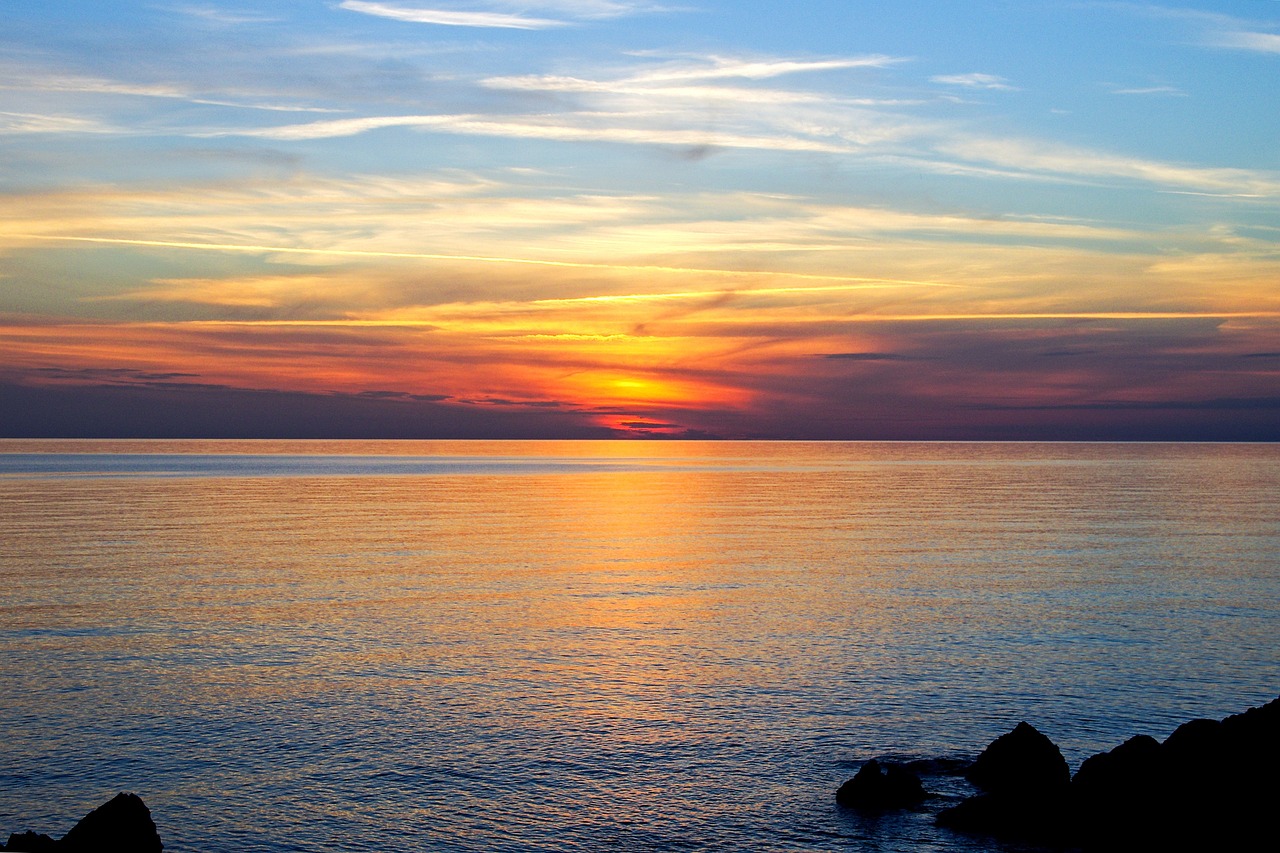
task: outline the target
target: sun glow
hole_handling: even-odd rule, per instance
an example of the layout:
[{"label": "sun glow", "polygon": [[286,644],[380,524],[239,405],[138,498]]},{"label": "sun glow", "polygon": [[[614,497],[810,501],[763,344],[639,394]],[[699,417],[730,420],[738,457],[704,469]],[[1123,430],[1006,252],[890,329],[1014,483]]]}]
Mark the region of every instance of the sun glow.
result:
[{"label": "sun glow", "polygon": [[675,380],[669,378],[629,373],[591,371],[568,377],[564,384],[566,392],[582,402],[600,406],[705,405],[710,397],[725,397],[725,390],[717,388],[713,389],[699,383]]}]

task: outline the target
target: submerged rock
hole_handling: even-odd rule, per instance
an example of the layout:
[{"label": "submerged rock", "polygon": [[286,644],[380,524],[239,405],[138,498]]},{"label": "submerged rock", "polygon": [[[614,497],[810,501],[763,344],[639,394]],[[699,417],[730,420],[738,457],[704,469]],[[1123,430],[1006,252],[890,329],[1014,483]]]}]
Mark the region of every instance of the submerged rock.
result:
[{"label": "submerged rock", "polygon": [[836,800],[841,805],[865,811],[884,811],[912,807],[920,804],[927,796],[919,777],[908,769],[895,765],[889,765],[883,769],[878,760],[872,759],[863,766],[853,778],[845,782],[837,791]]},{"label": "submerged rock", "polygon": [[22,851],[26,853],[161,853],[163,847],[149,810],[137,794],[121,793],[84,817],[62,838],[55,841],[49,836],[28,831],[11,835],[7,844],[0,847],[5,852]]}]

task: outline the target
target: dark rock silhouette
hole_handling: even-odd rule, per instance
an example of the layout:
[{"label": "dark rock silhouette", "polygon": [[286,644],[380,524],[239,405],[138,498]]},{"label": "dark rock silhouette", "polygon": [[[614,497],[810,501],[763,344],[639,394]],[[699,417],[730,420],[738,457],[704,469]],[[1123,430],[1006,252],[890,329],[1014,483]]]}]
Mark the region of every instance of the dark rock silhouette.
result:
[{"label": "dark rock silhouette", "polygon": [[836,800],[841,805],[865,811],[884,811],[912,807],[920,804],[927,796],[919,777],[908,769],[893,764],[883,768],[877,760],[873,759],[864,765],[854,777],[843,784],[837,791]]},{"label": "dark rock silhouette", "polygon": [[163,847],[149,810],[136,794],[121,793],[108,802],[89,813],[59,841],[58,853],[96,853],[107,850],[135,853],[160,853]]},{"label": "dark rock silhouette", "polygon": [[1053,846],[1068,846],[1089,851],[1182,851],[1258,849],[1257,839],[1267,838],[1274,845],[1274,807],[1280,795],[1280,697],[1267,705],[1219,720],[1194,720],[1180,726],[1162,744],[1147,736],[1136,736],[1110,751],[1089,757],[1067,784],[1057,747],[1025,723],[992,743],[965,775],[985,791],[939,813],[937,824],[963,831]]},{"label": "dark rock silhouette", "polygon": [[1026,722],[1020,722],[1012,731],[998,738],[987,747],[965,774],[968,780],[989,793],[996,795],[1055,795],[1063,792],[1071,779],[1070,768],[1057,746],[1047,737]]},{"label": "dark rock silhouette", "polygon": [[136,794],[122,793],[90,812],[64,836],[56,842],[48,836],[29,832],[11,835],[7,844],[0,848],[8,853],[19,850],[28,853],[159,853],[164,849],[149,810]]},{"label": "dark rock silhouette", "polygon": [[936,819],[937,825],[962,832],[1046,845],[1056,845],[1064,842],[1069,834],[1068,816],[1062,798],[1025,796],[1010,794],[981,794],[967,799],[956,806],[943,810]]},{"label": "dark rock silhouette", "polygon": [[55,840],[47,835],[29,831],[21,833],[14,833],[10,835],[7,845],[0,848],[7,851],[24,851],[24,853],[50,853],[57,849]]},{"label": "dark rock silhouette", "polygon": [[1083,762],[1072,781],[1070,808],[1078,820],[1077,833],[1093,847],[1133,847],[1155,835],[1154,818],[1166,808],[1168,799],[1168,781],[1177,768],[1171,767],[1160,743],[1150,736],[1138,735],[1110,751],[1092,756]]},{"label": "dark rock silhouette", "polygon": [[1066,817],[1063,806],[1071,778],[1069,766],[1056,745],[1047,737],[1026,722],[1021,722],[1011,731],[992,742],[965,773],[966,778],[985,792],[939,814],[938,824],[970,833],[1001,835],[1037,841],[1054,841],[1063,834]]}]

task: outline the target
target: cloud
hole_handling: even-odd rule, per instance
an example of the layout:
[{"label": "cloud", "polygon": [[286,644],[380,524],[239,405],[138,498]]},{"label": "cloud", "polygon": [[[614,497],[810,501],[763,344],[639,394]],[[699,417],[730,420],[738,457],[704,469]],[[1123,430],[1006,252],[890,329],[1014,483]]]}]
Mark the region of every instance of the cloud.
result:
[{"label": "cloud", "polygon": [[974,89],[1014,91],[1016,87],[1009,85],[1005,78],[985,73],[968,73],[970,74],[940,75],[929,78],[934,82]]},{"label": "cloud", "polygon": [[466,117],[442,115],[427,116],[402,115],[398,116],[374,116],[320,121],[304,124],[279,126],[268,128],[193,134],[209,138],[228,136],[242,136],[291,141],[296,141],[354,136],[370,131],[391,127],[418,127],[443,125]]},{"label": "cloud", "polygon": [[1196,25],[1201,32],[1200,37],[1203,45],[1210,47],[1272,53],[1280,53],[1280,34],[1256,29],[1256,27],[1275,26],[1271,21],[1260,22],[1221,13],[1189,9],[1173,8],[1149,4],[1112,4],[1115,8],[1126,9],[1146,16],[1186,21]]},{"label": "cloud", "polygon": [[1150,411],[1280,411],[1280,397],[1219,397],[1201,400],[1102,400],[1093,402],[1070,404],[1014,405],[986,404],[975,407],[990,410],[1002,410],[1006,411],[1029,410],[1077,411],[1084,410],[1120,411],[1125,410]]},{"label": "cloud", "polygon": [[645,12],[666,12],[675,11],[670,7],[633,0],[536,0],[536,2],[524,2],[524,0],[506,0],[505,5],[520,8],[532,7],[556,11],[573,17],[588,18],[607,18]]},{"label": "cloud", "polygon": [[1137,87],[1128,88],[1110,87],[1110,93],[1118,95],[1156,95],[1186,97],[1187,93],[1173,86],[1163,85],[1159,86]]},{"label": "cloud", "polygon": [[0,436],[118,437],[301,438],[609,438],[617,434],[596,424],[597,417],[588,413],[557,408],[469,406],[437,394],[372,395],[360,393],[311,392],[271,388],[260,389],[210,383],[60,384],[56,387],[0,382]]},{"label": "cloud", "polygon": [[939,151],[967,159],[991,162],[1006,167],[1084,177],[1119,178],[1144,182],[1171,189],[1195,190],[1249,197],[1280,197],[1280,174],[1262,171],[1232,168],[1204,168],[1170,163],[1041,141],[1011,138],[991,138],[969,137],[938,143]]},{"label": "cloud", "polygon": [[757,60],[723,57],[713,55],[693,63],[680,63],[650,71],[641,72],[625,78],[623,82],[636,83],[673,82],[733,78],[758,80],[793,74],[857,68],[882,68],[906,61],[905,59],[879,54],[858,57],[824,60],[762,59]]},{"label": "cloud", "polygon": [[[339,320],[445,326],[458,318],[431,312],[393,314],[392,309],[458,301],[458,311],[487,317],[502,334],[631,335],[640,323],[657,322],[650,333],[674,323],[677,308],[735,308],[739,319],[775,309],[909,315],[1141,311],[1231,311],[1262,306],[1276,273],[1273,240],[1217,231],[1041,216],[979,215],[969,211],[860,206],[771,193],[579,194],[558,186],[555,178],[523,176],[518,184],[458,173],[440,175],[327,178],[304,174],[177,186],[10,192],[0,207],[0,243],[11,252],[39,254],[59,264],[6,287],[8,306],[61,302],[72,313],[114,317],[141,311],[154,318]],[[131,258],[128,277],[80,289],[106,258]],[[589,308],[600,324],[544,326],[548,311],[580,316]],[[184,275],[146,259],[184,255],[192,265]],[[526,312],[527,324],[504,319],[512,312]],[[416,270],[421,283],[399,285]],[[28,260],[8,268],[20,273]]]},{"label": "cloud", "polygon": [[178,372],[150,372],[127,368],[89,368],[39,367],[35,372],[56,380],[83,382],[104,382],[146,383],[169,382],[175,379],[197,378],[199,374]]},{"label": "cloud", "polygon": [[196,93],[175,84],[130,82],[98,77],[10,66],[0,71],[0,90],[22,90],[51,93],[78,93],[180,100],[196,104],[268,111],[329,113],[341,110],[305,105],[285,104],[244,100],[254,96],[247,93]]},{"label": "cloud", "polygon": [[94,119],[73,116],[10,112],[0,111],[0,135],[37,134],[119,134],[127,132]]},{"label": "cloud", "polygon": [[93,77],[52,73],[39,73],[23,69],[7,68],[0,80],[0,89],[26,89],[51,92],[75,92],[128,95],[165,98],[185,98],[189,96],[174,87],[167,85],[129,83]]},{"label": "cloud", "polygon": [[[576,20],[590,20],[605,19],[646,12],[667,12],[673,9],[645,2],[628,2],[624,0],[538,0],[528,3],[497,0],[488,5],[513,8],[514,12],[503,12],[491,10],[471,11],[452,9],[426,8],[363,0],[344,0],[339,8],[375,16],[408,22],[448,26],[535,30],[567,26]],[[533,17],[527,14],[530,10],[543,10],[548,13],[561,15],[571,20],[548,17]]]},{"label": "cloud", "polygon": [[251,12],[241,12],[231,11],[210,6],[200,6],[192,4],[185,4],[168,7],[170,11],[196,18],[213,24],[234,26],[243,24],[266,23],[277,22],[278,18],[264,16]]},{"label": "cloud", "polygon": [[[569,142],[602,142],[671,148],[692,153],[691,162],[714,150],[731,149],[849,154],[862,147],[920,135],[925,125],[883,109],[909,105],[907,101],[841,97],[818,91],[791,91],[753,86],[753,82],[802,72],[882,66],[901,60],[877,55],[826,60],[744,59],[711,56],[657,65],[647,61],[612,75],[523,75],[482,77],[475,81],[483,90],[556,95],[550,110],[546,98],[506,98],[517,108],[496,112],[491,100],[483,112],[380,114],[296,124],[191,131],[189,135],[206,138],[242,136],[289,141],[343,138],[385,128],[403,127],[442,133]],[[740,85],[716,85],[711,81],[733,79],[746,82]]]},{"label": "cloud", "polygon": [[826,354],[822,357],[829,359],[860,361],[907,361],[916,360],[916,357],[892,353],[874,352],[847,352]]},{"label": "cloud", "polygon": [[240,136],[292,141],[345,137],[385,128],[402,127],[433,130],[438,132],[508,138],[582,142],[601,142],[665,146],[730,148],[837,153],[850,153],[854,147],[843,142],[804,138],[797,135],[763,135],[682,128],[602,126],[596,114],[568,115],[550,118],[540,115],[494,117],[465,115],[420,115],[380,116],[333,120],[268,128],[221,131],[193,134],[198,137]]},{"label": "cloud", "polygon": [[1211,39],[1211,44],[1220,47],[1266,53],[1280,54],[1280,34],[1261,32],[1236,31],[1219,34]]},{"label": "cloud", "polygon": [[555,75],[526,75],[488,78],[480,81],[480,85],[488,88],[518,92],[538,92],[542,93],[629,96],[651,100],[698,100],[700,106],[711,103],[740,107],[767,105],[800,105],[811,104],[831,108],[846,107],[897,107],[917,105],[918,101],[903,99],[849,98],[822,92],[774,89],[751,86],[702,85],[656,85],[651,81],[630,77],[608,80],[595,80]]},{"label": "cloud", "polygon": [[565,26],[566,22],[554,19],[530,17],[515,14],[492,12],[472,12],[406,7],[362,0],[343,0],[340,8],[369,15],[407,22],[448,26],[534,30]]}]

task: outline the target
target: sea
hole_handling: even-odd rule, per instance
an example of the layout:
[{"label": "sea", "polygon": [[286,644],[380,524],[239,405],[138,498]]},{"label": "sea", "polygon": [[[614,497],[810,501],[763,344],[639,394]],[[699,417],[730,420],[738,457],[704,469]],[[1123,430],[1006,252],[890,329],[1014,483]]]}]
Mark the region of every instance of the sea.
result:
[{"label": "sea", "polygon": [[[933,815],[970,792],[954,769],[1024,719],[1056,741],[1071,766],[1140,732],[1164,739],[1182,721],[1239,712],[1280,695],[1280,444],[349,441],[2,441],[0,452],[0,835],[30,829],[57,837],[120,790],[141,795],[173,853],[499,851],[999,851],[1017,849],[935,828]],[[837,806],[836,788],[871,757],[916,764],[936,796],[919,810],[867,816]]]}]

